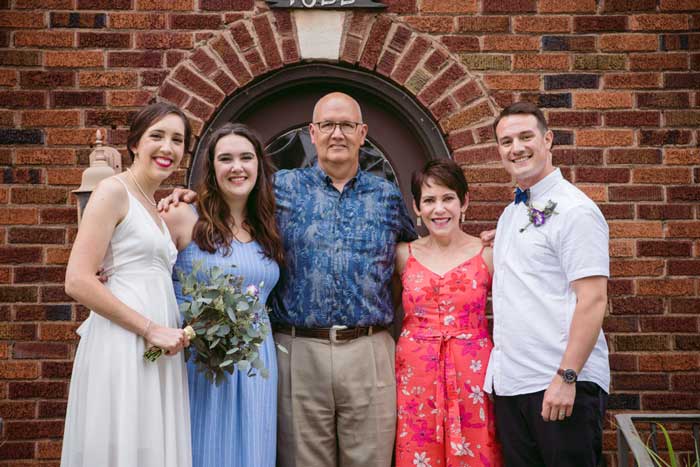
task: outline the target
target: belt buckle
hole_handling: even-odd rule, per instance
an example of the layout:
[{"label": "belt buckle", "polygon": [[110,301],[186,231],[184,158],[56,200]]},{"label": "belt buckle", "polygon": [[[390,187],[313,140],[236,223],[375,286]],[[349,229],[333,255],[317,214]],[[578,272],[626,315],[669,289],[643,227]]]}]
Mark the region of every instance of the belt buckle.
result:
[{"label": "belt buckle", "polygon": [[337,331],[340,330],[348,329],[348,327],[344,325],[333,325],[329,330],[329,336],[331,343],[338,343],[337,336]]}]

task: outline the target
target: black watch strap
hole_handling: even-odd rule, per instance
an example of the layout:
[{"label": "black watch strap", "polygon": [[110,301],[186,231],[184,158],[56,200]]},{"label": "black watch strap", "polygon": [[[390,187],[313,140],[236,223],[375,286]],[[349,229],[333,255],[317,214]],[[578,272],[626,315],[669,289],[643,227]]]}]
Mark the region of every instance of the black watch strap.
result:
[{"label": "black watch strap", "polygon": [[574,384],[577,380],[578,376],[574,369],[563,369],[559,368],[557,371],[557,374],[562,377],[563,381],[568,384]]}]

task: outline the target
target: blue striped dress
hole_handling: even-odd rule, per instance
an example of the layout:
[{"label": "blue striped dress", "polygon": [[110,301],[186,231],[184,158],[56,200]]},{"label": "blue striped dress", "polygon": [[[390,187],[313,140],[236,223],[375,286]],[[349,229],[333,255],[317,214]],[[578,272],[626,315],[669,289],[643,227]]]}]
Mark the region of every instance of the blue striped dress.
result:
[{"label": "blue striped dress", "polygon": [[[198,373],[192,359],[187,363],[190,403],[193,467],[274,467],[276,456],[277,364],[275,347],[271,334],[260,348],[261,358],[271,374],[267,380],[260,376],[248,377],[246,372],[235,371],[218,387],[207,381],[203,374]],[[234,241],[231,255],[226,257],[219,253],[211,254],[202,250],[193,242],[178,254],[173,275],[173,280],[178,304],[184,300],[177,272],[190,273],[195,262],[203,260],[203,269],[219,266],[224,270],[244,277],[244,286],[264,284],[260,292],[260,299],[264,303],[279,277],[278,264],[264,256],[257,242],[241,243]]]}]

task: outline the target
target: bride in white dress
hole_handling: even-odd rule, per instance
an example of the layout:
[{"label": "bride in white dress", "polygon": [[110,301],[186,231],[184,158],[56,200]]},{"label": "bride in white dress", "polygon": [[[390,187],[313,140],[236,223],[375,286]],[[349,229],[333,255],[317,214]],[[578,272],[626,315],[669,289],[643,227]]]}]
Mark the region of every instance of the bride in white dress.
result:
[{"label": "bride in white dress", "polygon": [[[186,117],[177,107],[162,103],[147,106],[135,116],[127,142],[128,151],[133,160],[132,168],[100,183],[86,207],[67,267],[65,289],[70,296],[93,311],[77,331],[81,337],[76,353],[70,387],[61,461],[61,467],[191,467],[191,459],[188,391],[185,363],[180,351],[190,342],[179,326],[179,313],[171,280],[171,272],[177,253],[165,224],[161,221],[155,206],[154,193],[163,181],[176,170],[189,144],[191,129]],[[153,363],[144,359],[143,352],[149,345],[157,345],[168,353]],[[108,284],[102,284],[95,274],[102,265],[109,276]]]}]

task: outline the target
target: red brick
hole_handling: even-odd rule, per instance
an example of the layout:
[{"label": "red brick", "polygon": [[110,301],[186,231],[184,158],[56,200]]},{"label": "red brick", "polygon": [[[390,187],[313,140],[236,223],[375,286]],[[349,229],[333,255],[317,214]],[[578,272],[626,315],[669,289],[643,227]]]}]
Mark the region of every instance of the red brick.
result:
[{"label": "red brick", "polygon": [[[585,184],[579,184],[578,187],[582,191],[590,198],[594,201],[600,203],[606,201],[606,193],[605,186],[596,184],[587,185]],[[563,174],[566,178],[567,175],[564,171]]]},{"label": "red brick", "polygon": [[491,109],[486,101],[473,105],[465,109],[454,115],[442,120],[440,123],[443,129],[448,132],[467,127],[482,120],[493,116]]},{"label": "red brick", "polygon": [[7,379],[36,379],[39,375],[39,369],[37,363],[33,362],[0,362],[0,378]]},{"label": "red brick", "polygon": [[407,52],[398,64],[391,76],[394,80],[400,84],[404,84],[405,82],[421,60],[428,50],[430,45],[426,39],[422,37],[417,37],[411,44]]},{"label": "red brick", "polygon": [[682,145],[689,144],[692,138],[692,132],[685,130],[641,130],[639,137],[639,146],[653,146],[676,145]]},{"label": "red brick", "polygon": [[630,261],[610,261],[610,270],[611,276],[618,277],[653,276],[659,276],[663,274],[664,270],[664,262],[661,260],[634,260]]},{"label": "red brick", "polygon": [[[462,164],[476,164],[500,161],[500,157],[495,145],[486,145],[488,146],[464,149],[454,152],[453,157],[456,162]],[[485,189],[481,191],[475,189],[473,198],[475,200],[512,200],[512,190],[508,190],[501,187],[499,187],[490,192]],[[476,193],[482,193],[480,195],[474,194]]]},{"label": "red brick", "polygon": [[200,0],[200,7],[202,10],[221,11],[243,11],[252,10],[254,4],[253,0]]},{"label": "red brick", "polygon": [[170,24],[172,29],[186,29],[205,30],[209,29],[214,30],[219,28],[222,23],[222,19],[220,14],[196,14],[189,13],[185,14],[174,14],[170,16]]},{"label": "red brick", "polygon": [[667,395],[669,394],[646,394],[642,395],[642,407],[646,410],[656,410],[687,409],[691,408],[696,409],[700,408],[700,396],[693,394],[683,394],[675,393],[672,398]]},{"label": "red brick", "polygon": [[15,3],[15,8],[20,9],[39,9],[43,8],[48,9],[69,9],[73,7],[73,0],[16,0]]},{"label": "red brick", "polygon": [[60,459],[61,455],[62,441],[42,441],[37,443],[37,459]]},{"label": "red brick", "polygon": [[166,11],[170,10],[183,11],[191,11],[194,7],[193,0],[136,0],[137,9],[142,10],[159,10]]},{"label": "red brick", "polygon": [[698,356],[694,354],[676,353],[672,354],[650,355],[639,355],[639,371],[678,371],[697,370],[698,364]]},{"label": "red brick", "polygon": [[72,362],[68,361],[69,362],[42,362],[41,367],[41,373],[43,378],[50,379],[61,379],[70,378],[72,370]]},{"label": "red brick", "polygon": [[670,301],[671,304],[670,309],[670,313],[677,314],[681,314],[700,313],[700,298],[672,298]]},{"label": "red brick", "polygon": [[37,165],[42,166],[46,164],[57,165],[72,165],[76,163],[75,150],[71,149],[16,149],[15,160],[16,164],[29,165]]},{"label": "red brick", "polygon": [[[0,323],[0,338],[4,340],[34,340],[36,337],[36,326],[33,324],[24,324]],[[32,290],[35,288],[25,287],[17,287],[18,290],[16,294],[19,299],[24,298],[21,292],[24,290]],[[0,287],[0,290],[5,291],[10,289],[5,287]]]},{"label": "red brick", "polygon": [[74,341],[78,339],[78,337],[75,331],[80,323],[41,323],[39,327],[39,338],[43,341]]},{"label": "red brick", "polygon": [[[5,419],[31,419],[35,418],[36,408],[37,404],[33,401],[2,401],[0,404],[0,416]],[[31,361],[30,365],[34,365],[35,363]]]},{"label": "red brick", "polygon": [[36,51],[29,51],[7,50],[5,51],[0,51],[0,65],[7,66],[35,66],[40,64],[40,54]]},{"label": "red brick", "polygon": [[[0,445],[0,460],[30,459],[33,459],[35,454],[34,446],[34,442],[11,442]],[[32,464],[23,464],[15,463],[10,465],[21,467],[27,466]]]},{"label": "red brick", "polygon": [[525,35],[488,35],[484,37],[483,48],[484,51],[538,51],[540,47],[538,39],[539,38]]},{"label": "red brick", "polygon": [[670,127],[696,127],[700,126],[700,111],[692,111],[686,110],[684,111],[668,111],[664,113],[665,126]]},{"label": "red brick", "polygon": [[658,317],[646,317],[641,320],[641,328],[642,332],[654,332],[677,333],[698,333],[698,321],[696,317],[678,317],[660,316]]},{"label": "red brick", "polygon": [[465,70],[457,64],[453,64],[447,69],[435,80],[429,85],[424,88],[417,96],[420,101],[425,105],[430,105],[444,92],[452,87],[457,82],[466,76]]},{"label": "red brick", "polygon": [[63,401],[39,401],[38,407],[39,417],[40,419],[51,418],[65,418],[66,410],[67,403]]},{"label": "red brick", "polygon": [[637,355],[622,354],[618,354],[612,353],[609,356],[610,369],[613,371],[637,371]]},{"label": "red brick", "polygon": [[668,222],[667,227],[667,237],[676,238],[700,238],[700,222]]},{"label": "red brick", "polygon": [[569,59],[569,55],[565,54],[518,54],[514,56],[513,69],[516,70],[530,70],[534,71],[545,70],[567,70],[570,68]]},{"label": "red brick", "polygon": [[0,208],[0,224],[7,225],[32,225],[36,224],[37,218],[37,212],[35,208],[4,208]]},{"label": "red brick", "polygon": [[633,53],[629,55],[630,67],[630,71],[643,71],[656,70],[660,71],[679,70],[684,70],[688,69],[688,55],[684,53],[674,53],[664,52],[662,53],[638,54]]},{"label": "red brick", "polygon": [[[14,440],[18,440],[42,438],[47,438],[51,437],[56,438],[62,436],[63,432],[63,421],[8,421],[6,429],[8,439]],[[51,384],[49,383],[10,383],[10,390],[12,391],[13,385],[20,384]],[[65,385],[65,383],[55,383],[60,384]]]},{"label": "red brick", "polygon": [[[517,16],[514,20],[513,32],[536,33],[543,33],[550,34],[560,32],[571,32],[571,17],[567,16]],[[474,18],[477,20],[480,18]]]},{"label": "red brick", "polygon": [[523,13],[536,13],[536,0],[483,0],[482,5],[482,13],[500,13],[504,14]]},{"label": "red brick", "polygon": [[664,310],[664,303],[663,298],[639,297],[627,297],[623,298],[613,298],[611,301],[611,313],[615,315],[638,315],[659,314],[663,314]]},{"label": "red brick", "polygon": [[634,335],[620,335],[614,336],[615,349],[618,351],[651,351],[670,350],[670,345],[669,336],[656,334],[644,335],[636,334]]},{"label": "red brick", "polygon": [[597,109],[627,108],[632,107],[633,103],[632,94],[628,92],[582,92],[574,94],[574,107],[581,109],[588,109],[586,108]]},{"label": "red brick", "polygon": [[690,106],[689,102],[689,94],[684,92],[656,92],[652,93],[637,93],[637,104],[639,107],[660,108],[686,108]]},{"label": "red brick", "polygon": [[671,376],[671,386],[674,391],[700,392],[700,374],[675,374]]},{"label": "red brick", "polygon": [[600,51],[605,52],[653,51],[659,50],[659,40],[657,35],[649,34],[606,34],[599,37],[599,45]]},{"label": "red brick", "polygon": [[449,16],[411,16],[405,18],[406,24],[412,27],[413,30],[421,32],[432,33],[449,33],[453,32],[454,26],[454,18]]},{"label": "red brick", "polygon": [[79,125],[80,121],[80,113],[76,110],[39,110],[35,111],[26,111],[21,113],[21,123],[24,128],[33,127],[48,127],[52,126],[67,127],[74,127]]},{"label": "red brick", "polygon": [[612,381],[613,391],[628,390],[668,390],[669,386],[669,375],[663,374],[627,374],[623,375],[613,375]]},{"label": "red brick", "polygon": [[662,168],[657,167],[653,168],[644,168],[634,169],[633,174],[633,183],[666,184],[683,184],[691,182],[691,173],[689,169],[683,168]]},{"label": "red brick", "polygon": [[633,30],[655,31],[672,30],[689,30],[689,19],[688,15],[680,14],[656,14],[647,14],[635,15],[630,18],[630,29]]},{"label": "red brick", "polygon": [[46,264],[67,264],[70,253],[70,248],[47,248],[46,253]]},{"label": "red brick", "polygon": [[374,23],[371,29],[364,49],[360,56],[359,65],[364,68],[373,69],[376,64],[390,28],[391,26],[391,21],[388,17],[380,16]]},{"label": "red brick", "polygon": [[694,148],[680,149],[682,148],[664,148],[664,164],[673,165],[696,165],[700,164],[700,149]]},{"label": "red brick", "polygon": [[645,126],[658,127],[660,124],[660,113],[655,111],[621,111],[617,112],[607,112],[604,114],[605,120],[605,125],[609,127],[641,127]]},{"label": "red brick", "polygon": [[637,293],[642,296],[680,296],[693,295],[695,292],[695,285],[693,279],[644,279],[637,282],[638,288]]},{"label": "red brick", "polygon": [[[42,259],[42,247],[18,247],[14,246],[10,247],[6,246],[0,246],[0,264],[23,264],[40,263]],[[3,222],[1,223],[5,224],[7,223]]]},{"label": "red brick", "polygon": [[38,267],[23,266],[21,267],[16,267],[14,271],[14,284],[47,283],[63,283],[65,280],[65,268],[61,267],[46,267],[48,266]]},{"label": "red brick", "polygon": [[14,34],[14,43],[16,47],[54,48],[59,48],[72,47],[74,32],[58,31],[19,31]]},{"label": "red brick", "polygon": [[695,89],[700,88],[700,73],[664,73],[664,88],[671,89],[681,89],[685,88],[690,89]]},{"label": "red brick", "polygon": [[44,108],[46,105],[46,93],[41,91],[0,91],[0,106],[11,109]]},{"label": "red brick", "polygon": [[538,3],[539,13],[595,13],[596,9],[596,0],[585,0],[581,1],[577,0],[540,0]]},{"label": "red brick", "polygon": [[18,359],[65,359],[69,358],[69,349],[68,344],[62,343],[47,343],[25,342],[19,342],[14,344],[13,349],[13,358]]},{"label": "red brick", "polygon": [[54,89],[60,87],[71,87],[75,85],[75,73],[71,71],[22,71],[20,74],[20,84],[22,88],[29,89],[33,88],[50,89]]},{"label": "red brick", "polygon": [[239,57],[225,36],[222,36],[211,43],[212,48],[215,50],[222,60],[228,67],[231,72],[231,74],[236,80],[239,86],[242,86],[248,83],[252,78],[252,77],[241,61]]},{"label": "red brick", "polygon": [[576,16],[574,19],[574,32],[580,33],[591,32],[607,32],[605,31],[618,32],[623,31],[627,29],[627,17],[623,16]]},{"label": "red brick", "polygon": [[6,8],[2,15],[0,15],[0,28],[17,29],[25,28],[32,29],[39,27],[43,27],[45,24],[43,12],[6,11]]},{"label": "red brick", "polygon": [[13,70],[0,70],[0,86],[9,87],[14,87],[17,83],[17,71]]},{"label": "red brick", "polygon": [[107,105],[114,107],[140,107],[146,105],[155,96],[149,91],[129,90],[127,91],[110,91],[107,95]]},{"label": "red brick", "polygon": [[700,276],[700,260],[668,260],[668,274],[676,276]]},{"label": "red brick", "polygon": [[154,50],[149,50],[145,51],[131,51],[107,52],[107,67],[113,67],[138,68],[161,68],[163,61],[163,52]]},{"label": "red brick", "polygon": [[73,301],[72,297],[69,296],[65,293],[63,284],[60,286],[40,286],[40,301],[46,303],[65,303]]},{"label": "red brick", "polygon": [[194,45],[192,33],[156,32],[136,33],[136,48],[143,49],[191,49]]},{"label": "red brick", "polygon": [[50,145],[78,145],[89,146],[94,142],[95,134],[95,129],[61,129],[55,128],[46,130],[47,138],[47,143]]},{"label": "red brick", "polygon": [[634,142],[634,135],[633,130],[582,130],[576,130],[576,144],[579,146],[591,147],[602,146],[631,146]]},{"label": "red brick", "polygon": [[20,244],[63,244],[65,241],[65,229],[25,227],[16,227],[9,230],[8,235],[8,239],[9,243]]},{"label": "red brick", "polygon": [[76,50],[72,51],[48,51],[44,52],[44,63],[46,67],[63,68],[78,68],[101,67],[104,65],[104,54],[100,51],[81,51]]},{"label": "red brick", "polygon": [[622,12],[626,13],[632,11],[654,11],[656,8],[657,0],[605,0],[603,7],[603,12]]},{"label": "red brick", "polygon": [[680,204],[663,204],[653,205],[641,204],[637,206],[637,214],[640,219],[655,219],[659,220],[674,219],[692,219],[693,215],[693,211],[692,206]]},{"label": "red brick", "polygon": [[422,13],[476,13],[478,6],[476,0],[457,0],[446,2],[443,0],[424,0],[421,2],[420,11]]},{"label": "red brick", "polygon": [[667,198],[668,201],[691,201],[695,202],[700,201],[700,186],[694,185],[696,186],[684,186],[670,187],[666,188]]},{"label": "red brick", "polygon": [[165,14],[145,13],[131,13],[113,12],[109,14],[109,24],[111,29],[142,29],[146,30],[163,29],[167,28],[167,18]]},{"label": "red brick", "polygon": [[103,106],[105,101],[105,95],[103,91],[54,91],[51,96],[51,100],[54,107],[59,108],[84,107],[90,107]]},{"label": "red brick", "polygon": [[609,223],[610,233],[610,238],[658,238],[662,237],[662,227],[661,222],[655,222],[651,221],[639,222],[614,221]]},{"label": "red brick", "polygon": [[690,256],[691,244],[688,242],[664,240],[665,241],[642,241],[638,242],[637,250],[639,256],[660,256],[664,257],[683,256]]},{"label": "red brick", "polygon": [[464,147],[473,145],[475,141],[470,130],[464,130],[451,133],[448,136],[448,144],[451,150],[456,150]]},{"label": "red brick", "polygon": [[13,203],[20,204],[58,204],[65,203],[67,199],[67,193],[65,189],[61,188],[53,188],[49,187],[45,188],[31,187],[33,188],[13,187],[11,193]]},{"label": "red brick", "polygon": [[508,74],[491,74],[484,76],[484,81],[489,89],[500,90],[538,90],[540,86],[540,76],[536,74],[516,74],[510,73]]},{"label": "red brick", "polygon": [[576,182],[601,183],[628,183],[630,176],[630,172],[628,168],[576,167]]},{"label": "red brick", "polygon": [[459,16],[457,19],[456,32],[507,32],[509,29],[509,21],[507,16],[480,16],[476,17],[472,16]]},{"label": "red brick", "polygon": [[72,207],[60,208],[47,208],[41,209],[41,224],[77,224],[77,209],[71,206]]},{"label": "red brick", "polygon": [[619,89],[660,88],[660,74],[656,73],[613,73],[604,75],[604,88]]}]

